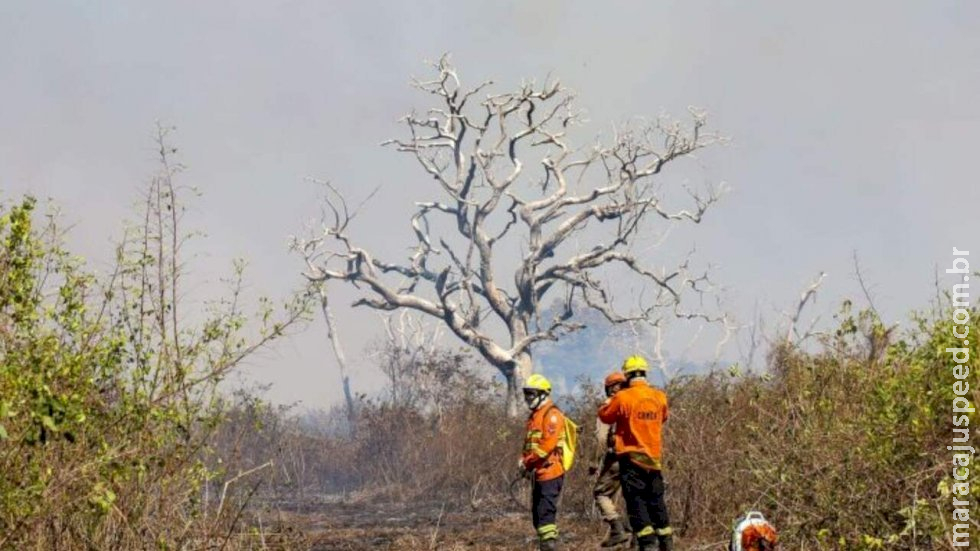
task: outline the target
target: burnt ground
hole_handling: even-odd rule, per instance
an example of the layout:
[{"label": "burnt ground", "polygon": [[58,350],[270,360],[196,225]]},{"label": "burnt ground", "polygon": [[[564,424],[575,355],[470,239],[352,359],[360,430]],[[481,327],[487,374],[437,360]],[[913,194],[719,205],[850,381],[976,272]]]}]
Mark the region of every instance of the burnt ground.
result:
[{"label": "burnt ground", "polygon": [[[520,513],[513,510],[483,511],[467,507],[453,507],[431,502],[410,503],[321,503],[288,512],[276,512],[277,517],[302,535],[303,547],[321,551],[362,551],[373,550],[408,551],[436,550],[445,551],[488,551],[492,550],[529,551],[537,549],[529,513]],[[562,550],[596,550],[605,535],[606,525],[600,521],[565,514],[559,516]],[[677,541],[676,549],[724,549],[722,545],[692,545],[688,542]],[[617,550],[626,550],[624,545]]]},{"label": "burnt ground", "polygon": [[[373,504],[368,512],[363,505],[337,506],[325,514],[315,514],[305,531],[312,537],[313,549],[325,551],[396,550],[507,550],[536,550],[536,542],[529,515],[512,512],[493,513],[445,508],[438,504],[382,505]],[[567,549],[596,549],[604,536],[600,523],[562,522],[560,517],[559,525],[563,529],[563,540]]]}]

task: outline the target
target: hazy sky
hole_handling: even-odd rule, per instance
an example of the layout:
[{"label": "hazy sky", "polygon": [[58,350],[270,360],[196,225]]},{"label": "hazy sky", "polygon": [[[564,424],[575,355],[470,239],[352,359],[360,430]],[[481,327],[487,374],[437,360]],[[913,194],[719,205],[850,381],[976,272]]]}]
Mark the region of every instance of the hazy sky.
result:
[{"label": "hazy sky", "polygon": [[[202,190],[187,223],[208,233],[194,277],[216,281],[236,255],[249,258],[251,289],[280,296],[299,284],[300,263],[286,251],[287,238],[317,214],[318,189],[303,178],[327,178],[357,198],[380,184],[381,192],[352,231],[364,241],[393,254],[402,252],[411,200],[431,197],[431,180],[422,177],[409,159],[377,144],[401,131],[395,119],[426,100],[407,85],[411,75],[426,75],[425,61],[450,51],[463,79],[473,84],[492,77],[503,91],[526,79],[556,76],[576,91],[595,135],[632,116],[683,115],[690,104],[708,110],[712,127],[733,138],[732,144],[700,155],[704,179],[729,182],[732,190],[704,224],[679,236],[685,249],[696,243],[699,258],[716,265],[716,277],[728,287],[728,305],[745,322],[756,307],[774,319],[821,269],[829,273],[814,313],[831,314],[842,297],[859,295],[851,262],[856,250],[880,310],[892,320],[930,300],[936,265],[949,263],[951,247],[980,249],[980,188],[974,166],[980,126],[980,7],[967,1],[765,2],[720,1],[588,2],[316,2],[307,0],[212,2],[43,2],[8,0],[0,5],[0,189],[6,199],[27,192],[56,199],[75,228],[71,243],[102,267],[140,188],[155,170],[152,137],[155,120],[176,125],[184,182]],[[319,324],[253,361],[250,370],[260,380],[275,381],[272,398],[321,406],[339,398],[333,361]],[[356,358],[379,329],[376,315],[337,307],[349,353]],[[355,390],[369,391],[378,375],[361,369],[354,376]]]}]

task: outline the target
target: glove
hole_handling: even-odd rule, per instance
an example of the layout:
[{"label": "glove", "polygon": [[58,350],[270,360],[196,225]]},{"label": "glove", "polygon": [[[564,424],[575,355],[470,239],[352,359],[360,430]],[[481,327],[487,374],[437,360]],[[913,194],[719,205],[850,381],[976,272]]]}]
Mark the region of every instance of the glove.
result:
[{"label": "glove", "polygon": [[518,463],[518,473],[520,477],[526,477],[528,473],[528,470],[523,460],[523,458],[519,458]]}]

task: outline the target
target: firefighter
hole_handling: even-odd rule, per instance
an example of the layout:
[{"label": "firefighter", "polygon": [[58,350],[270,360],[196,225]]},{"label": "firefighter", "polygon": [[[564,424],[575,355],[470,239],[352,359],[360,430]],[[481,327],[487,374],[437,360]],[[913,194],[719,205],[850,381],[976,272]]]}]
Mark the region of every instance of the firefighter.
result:
[{"label": "firefighter", "polygon": [[[613,547],[630,541],[630,535],[626,528],[615,503],[616,498],[620,491],[619,465],[615,450],[614,430],[612,426],[597,419],[596,424],[596,440],[602,444],[602,454],[598,466],[590,468],[590,474],[599,473],[593,488],[595,503],[602,516],[603,521],[609,525],[609,533],[600,546],[604,548]],[[626,386],[627,381],[623,373],[618,371],[612,373],[605,378],[604,389],[607,398],[611,397]]]},{"label": "firefighter", "polygon": [[527,421],[527,431],[522,455],[519,461],[519,468],[532,476],[533,483],[532,496],[532,519],[541,551],[553,551],[557,549],[558,528],[556,522],[558,502],[563,483],[565,471],[560,443],[564,437],[565,425],[564,415],[551,400],[551,384],[543,375],[536,374],[529,376],[523,387],[524,399],[531,412]]},{"label": "firefighter", "polygon": [[642,356],[631,356],[623,362],[622,370],[628,382],[628,387],[609,397],[599,409],[598,416],[602,422],[615,425],[614,437],[616,453],[620,470],[620,480],[626,503],[631,528],[638,541],[641,551],[673,551],[672,533],[664,497],[664,482],[662,474],[662,456],[661,435],[662,427],[668,416],[667,398],[664,392],[649,385],[646,379],[648,364]]}]

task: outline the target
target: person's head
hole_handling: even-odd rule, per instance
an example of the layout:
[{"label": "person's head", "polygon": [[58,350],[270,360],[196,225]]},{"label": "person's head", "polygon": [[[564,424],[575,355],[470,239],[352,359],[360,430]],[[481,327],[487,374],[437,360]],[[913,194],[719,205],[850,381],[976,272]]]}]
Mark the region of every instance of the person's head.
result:
[{"label": "person's head", "polygon": [[618,371],[610,374],[604,379],[604,389],[607,397],[612,397],[617,392],[627,385],[627,379],[623,373]]},{"label": "person's head", "polygon": [[622,365],[622,371],[628,381],[636,378],[645,378],[648,367],[646,360],[642,356],[634,355],[627,358]]},{"label": "person's head", "polygon": [[539,374],[532,374],[525,382],[523,388],[523,393],[525,402],[530,410],[534,410],[541,406],[548,398],[551,392],[551,385],[547,378]]}]

